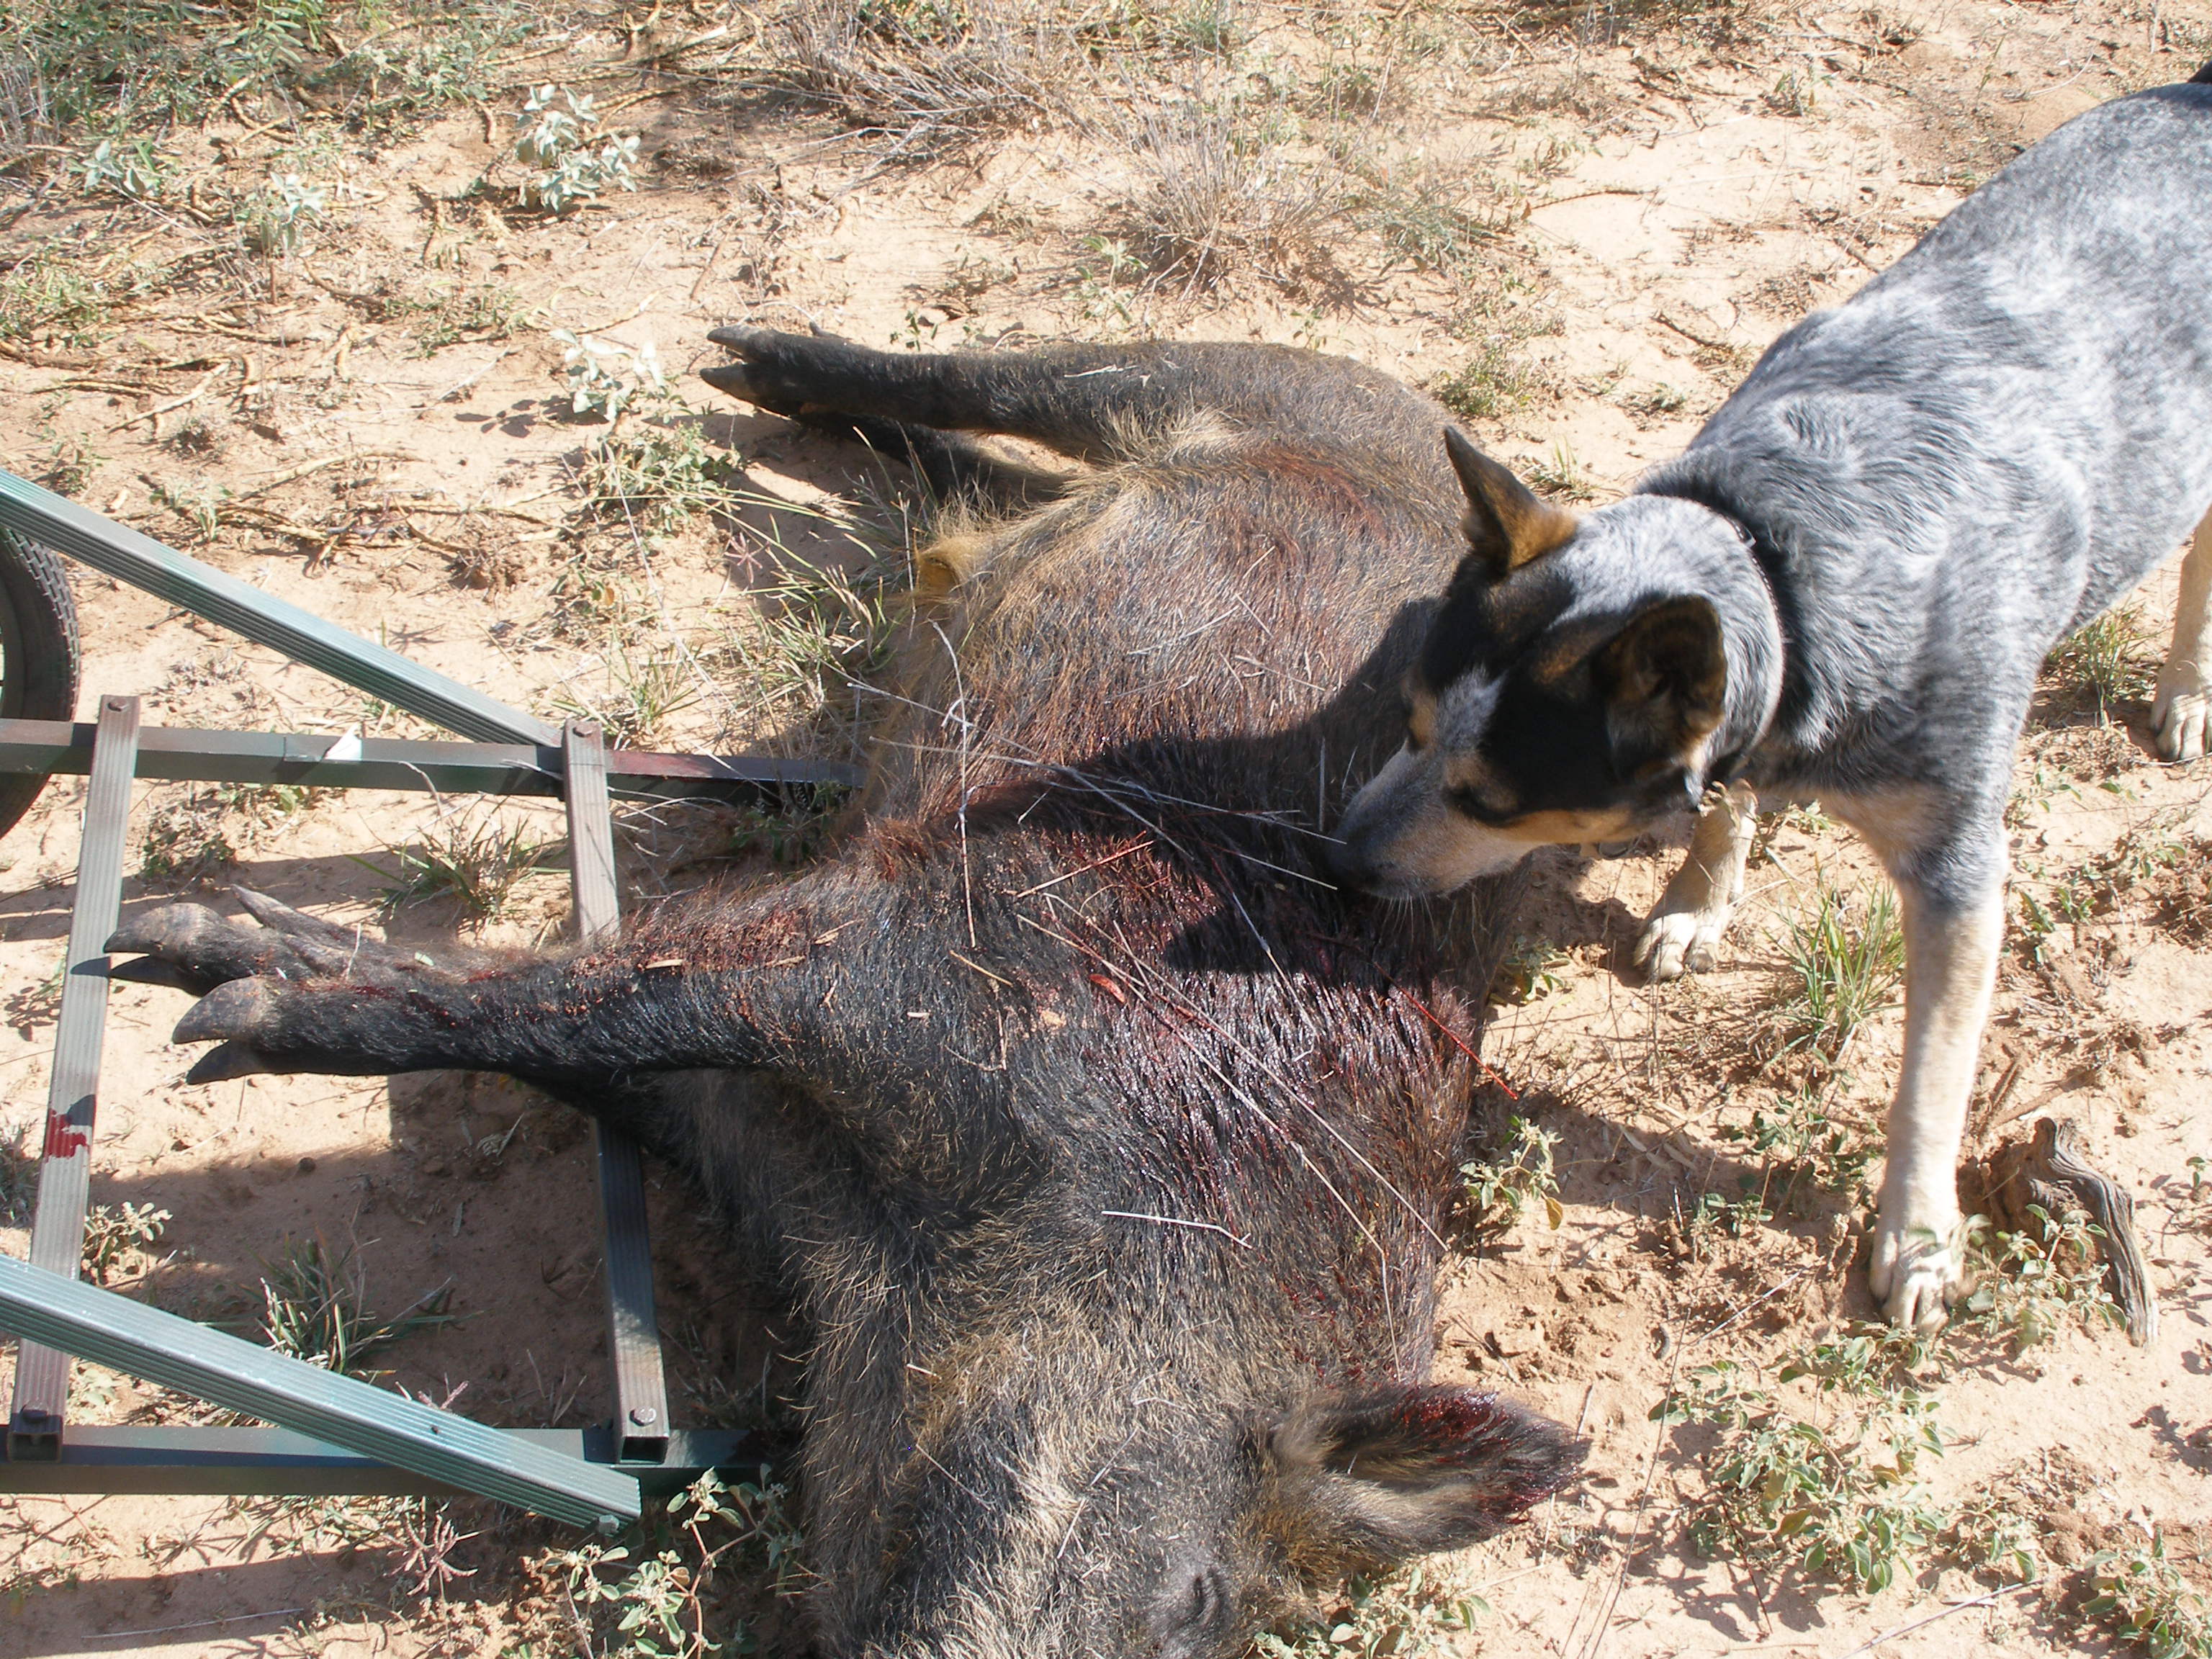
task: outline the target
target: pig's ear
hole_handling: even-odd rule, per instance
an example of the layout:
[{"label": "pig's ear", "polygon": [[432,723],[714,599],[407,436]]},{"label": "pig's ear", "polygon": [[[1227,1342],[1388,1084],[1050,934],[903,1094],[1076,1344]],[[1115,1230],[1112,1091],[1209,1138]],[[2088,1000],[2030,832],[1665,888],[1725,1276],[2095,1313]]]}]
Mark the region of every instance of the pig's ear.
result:
[{"label": "pig's ear", "polygon": [[1324,1571],[1385,1566],[1420,1553],[1462,1547],[1491,1535],[1564,1483],[1580,1467],[1586,1448],[1559,1425],[1491,1394],[1442,1385],[1413,1385],[1364,1393],[1321,1395],[1275,1426],[1268,1439],[1286,1545],[1300,1564]]}]

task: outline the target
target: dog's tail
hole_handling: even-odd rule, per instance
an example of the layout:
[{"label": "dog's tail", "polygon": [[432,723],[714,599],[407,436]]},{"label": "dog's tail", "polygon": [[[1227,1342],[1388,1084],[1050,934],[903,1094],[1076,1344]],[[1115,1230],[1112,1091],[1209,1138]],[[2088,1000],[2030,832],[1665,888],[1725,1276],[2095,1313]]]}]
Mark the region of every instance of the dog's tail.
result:
[{"label": "dog's tail", "polygon": [[2202,67],[2191,77],[2187,84],[2212,84],[2212,62],[2209,62]]}]

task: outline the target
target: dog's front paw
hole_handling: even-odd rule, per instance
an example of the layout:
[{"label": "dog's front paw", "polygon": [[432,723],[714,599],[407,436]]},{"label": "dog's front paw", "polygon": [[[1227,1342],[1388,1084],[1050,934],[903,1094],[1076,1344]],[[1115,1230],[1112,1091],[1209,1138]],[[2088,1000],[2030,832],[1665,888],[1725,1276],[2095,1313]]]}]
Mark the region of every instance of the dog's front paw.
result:
[{"label": "dog's front paw", "polygon": [[1649,919],[1636,947],[1632,962],[1654,982],[1673,981],[1686,972],[1707,972],[1715,966],[1717,948],[1730,919],[1733,907],[1725,903],[1704,908],[1669,909],[1663,906]]},{"label": "dog's front paw", "polygon": [[1949,1308],[1965,1291],[1964,1229],[1959,1219],[1934,1224],[1892,1223],[1886,1218],[1877,1225],[1869,1267],[1869,1289],[1892,1324],[1899,1328],[1929,1334],[1945,1324]]},{"label": "dog's front paw", "polygon": [[2153,722],[2156,750],[2164,760],[2185,763],[2201,759],[2212,746],[2212,688],[2207,687],[2203,674],[2192,665],[2170,661],[2160,672],[2153,706]]}]

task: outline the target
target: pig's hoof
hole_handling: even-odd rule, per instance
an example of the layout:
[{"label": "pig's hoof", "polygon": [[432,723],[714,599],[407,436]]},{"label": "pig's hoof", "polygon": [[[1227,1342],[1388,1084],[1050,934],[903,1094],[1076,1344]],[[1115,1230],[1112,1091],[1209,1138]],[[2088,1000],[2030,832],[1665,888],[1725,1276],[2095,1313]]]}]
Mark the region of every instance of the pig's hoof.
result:
[{"label": "pig's hoof", "polygon": [[201,988],[283,969],[271,959],[270,945],[279,941],[279,936],[241,927],[200,904],[178,902],[127,917],[105,944],[107,952],[140,954],[168,964],[188,983]]},{"label": "pig's hoof", "polygon": [[214,1041],[251,1044],[272,1032],[281,999],[277,983],[265,979],[247,978],[231,981],[211,991],[187,1012],[173,1030],[173,1041],[181,1043]]},{"label": "pig's hoof", "polygon": [[849,356],[854,348],[832,337],[811,337],[734,325],[710,331],[708,339],[736,355],[741,361],[701,369],[701,377],[712,386],[771,413],[795,419],[825,408],[822,387],[834,356]]}]

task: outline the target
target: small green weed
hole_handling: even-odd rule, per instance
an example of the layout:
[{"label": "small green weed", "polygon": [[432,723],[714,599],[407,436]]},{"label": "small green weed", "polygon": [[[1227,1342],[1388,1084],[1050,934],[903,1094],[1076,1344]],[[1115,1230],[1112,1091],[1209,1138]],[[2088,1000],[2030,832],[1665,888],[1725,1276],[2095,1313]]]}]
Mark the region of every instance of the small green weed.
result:
[{"label": "small green weed", "polygon": [[271,259],[288,258],[303,250],[310,227],[324,220],[329,193],[325,186],[307,183],[295,173],[273,173],[263,185],[240,199],[236,210],[237,220],[248,247]]},{"label": "small green weed", "polygon": [[451,1294],[450,1284],[423,1295],[400,1314],[388,1318],[372,1312],[367,1304],[364,1269],[352,1246],[335,1253],[319,1236],[291,1243],[260,1279],[262,1336],[277,1352],[339,1374],[369,1379],[386,1374],[365,1368],[365,1362],[376,1353],[417,1331],[453,1322],[457,1316],[444,1311]]},{"label": "small green weed", "polygon": [[640,141],[635,135],[619,136],[605,130],[590,95],[580,97],[567,88],[549,84],[533,88],[517,118],[521,129],[514,146],[514,158],[528,170],[517,192],[521,204],[557,216],[610,191],[635,191],[636,184],[634,170]]},{"label": "small green weed", "polygon": [[1790,1094],[1778,1091],[1771,1105],[1754,1108],[1747,1124],[1723,1126],[1718,1138],[1741,1145],[1765,1161],[1770,1194],[1778,1211],[1786,1210],[1790,1200],[1802,1187],[1847,1195],[1860,1191],[1878,1149],[1864,1135],[1832,1120],[1829,1115],[1836,1091],[1829,1084],[1808,1079]]},{"label": "small green weed", "polygon": [[386,915],[406,904],[443,899],[455,900],[470,918],[491,919],[503,914],[517,885],[525,878],[555,868],[544,861],[550,843],[534,839],[520,828],[505,829],[495,817],[488,816],[475,820],[454,819],[446,823],[435,842],[386,845],[386,850],[397,862],[390,870],[361,857],[355,860],[386,880],[379,897]]},{"label": "small green weed", "polygon": [[1808,1043],[1831,1065],[1840,1058],[1858,1025],[1891,1004],[1904,974],[1904,943],[1894,897],[1886,886],[1850,894],[1821,881],[1811,915],[1794,919],[1787,925],[1783,939],[1784,958],[1797,984],[1788,1007],[1798,1027],[1792,1042]]},{"label": "small green weed", "polygon": [[1549,456],[1528,464],[1522,471],[1527,482],[1544,493],[1571,501],[1583,501],[1595,498],[1597,488],[1565,440],[1556,441]]},{"label": "small green weed", "polygon": [[566,389],[572,415],[580,419],[598,416],[611,422],[633,404],[648,404],[666,397],[668,386],[652,342],[634,349],[590,337],[580,337],[566,330],[553,330],[550,337],[562,346]]},{"label": "small green weed", "polygon": [[592,511],[602,516],[631,523],[653,534],[674,531],[696,516],[730,506],[732,498],[727,485],[737,471],[729,456],[708,444],[694,422],[680,419],[633,422],[609,434],[588,450],[580,479]]},{"label": "small green weed", "polygon": [[1556,1231],[1565,1217],[1554,1165],[1554,1152],[1560,1139],[1559,1133],[1543,1128],[1516,1115],[1508,1120],[1495,1158],[1463,1164],[1461,1172],[1476,1231],[1484,1235],[1501,1235],[1514,1227],[1531,1199],[1542,1204],[1549,1226]]},{"label": "small green weed", "polygon": [[[1816,1419],[1799,1415],[1768,1391],[1753,1385],[1736,1361],[1697,1367],[1651,1414],[1656,1421],[1711,1425],[1720,1437],[1705,1462],[1707,1490],[1691,1509],[1692,1537],[1708,1557],[1728,1555],[1873,1595],[1916,1568],[1937,1546],[1948,1519],[1930,1500],[1918,1474],[1919,1459],[1943,1451],[1932,1397],[1908,1386],[1891,1385],[1868,1395],[1824,1389],[1834,1409]],[[1815,1373],[1784,1367],[1782,1380]]]},{"label": "small green weed", "polygon": [[1979,1280],[1962,1310],[1979,1330],[2008,1340],[2015,1354],[2046,1341],[2063,1329],[2122,1324],[2124,1317],[2107,1289],[2095,1241],[2102,1231],[2075,1212],[2054,1218],[2038,1206],[2029,1207],[2041,1236],[1977,1229],[1970,1237],[1969,1255]]},{"label": "small green weed", "polygon": [[1262,1659],[1415,1659],[1420,1655],[1456,1651],[1461,1639],[1492,1612],[1486,1601],[1436,1573],[1433,1565],[1417,1565],[1401,1575],[1378,1580],[1356,1577],[1346,1587],[1343,1601],[1310,1626],[1287,1633],[1265,1632],[1256,1638],[1252,1650]]},{"label": "small green weed", "polygon": [[2080,699],[2094,703],[2101,717],[2113,703],[2146,699],[2152,692],[2155,667],[2138,611],[2126,605],[2106,612],[2069,635],[2050,653],[2044,672]]},{"label": "small green weed", "polygon": [[118,1206],[94,1206],[87,1212],[82,1256],[83,1272],[95,1285],[108,1285],[120,1267],[131,1257],[151,1249],[161,1239],[172,1216],[170,1212],[151,1206],[125,1202]]},{"label": "small green weed", "polygon": [[2148,1543],[2121,1551],[2102,1552],[2089,1561],[2096,1593],[2083,1609],[2141,1648],[2154,1659],[2212,1659],[2212,1608],[2167,1558],[2163,1534],[2154,1534]]},{"label": "small green weed", "polygon": [[1493,419],[1522,408],[1543,384],[1542,378],[1528,365],[1518,340],[1494,339],[1485,342],[1474,357],[1456,371],[1429,382],[1425,389],[1450,411],[1464,419],[1480,421]]},{"label": "small green weed", "polygon": [[79,184],[88,196],[109,191],[131,201],[159,202],[167,191],[171,183],[170,170],[150,137],[141,136],[126,139],[102,138],[84,158],[79,167]]},{"label": "small green weed", "polygon": [[699,695],[699,681],[692,665],[678,654],[633,658],[625,648],[616,647],[606,654],[607,688],[597,696],[563,696],[556,703],[565,713],[585,716],[599,722],[610,744],[635,746],[658,732],[669,716],[694,702]]},{"label": "small green weed", "polygon": [[28,1219],[38,1188],[40,1160],[35,1142],[31,1139],[34,1121],[0,1123],[0,1224],[16,1225]]},{"label": "small green weed", "polygon": [[804,1539],[787,1514],[787,1490],[776,1483],[726,1485],[710,1473],[670,1502],[659,1538],[647,1536],[652,1521],[634,1528],[629,1540],[613,1545],[588,1543],[550,1559],[581,1620],[598,1637],[592,1649],[604,1659],[696,1659],[732,1645],[738,1653],[751,1650],[751,1632],[719,1621],[720,1642],[707,1633],[717,1577],[732,1557],[754,1567],[775,1595],[792,1594],[804,1580],[799,1552]]},{"label": "small green weed", "polygon": [[483,283],[454,287],[411,304],[402,301],[394,309],[416,313],[424,318],[415,336],[418,350],[426,357],[462,341],[511,339],[526,324],[529,309],[516,291],[501,284]]},{"label": "small green weed", "polygon": [[1561,970],[1573,960],[1569,954],[1539,936],[1527,935],[1517,937],[1500,963],[1488,991],[1492,1000],[1522,1006],[1565,988],[1567,982]]}]

